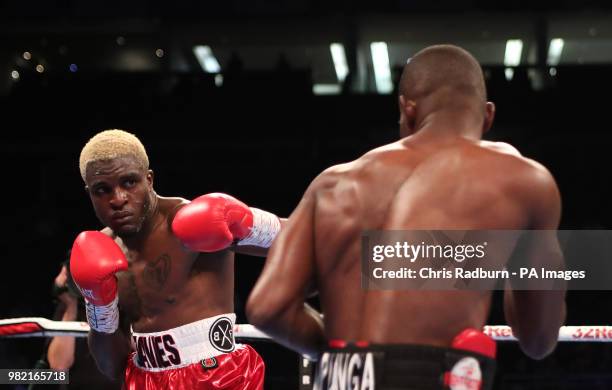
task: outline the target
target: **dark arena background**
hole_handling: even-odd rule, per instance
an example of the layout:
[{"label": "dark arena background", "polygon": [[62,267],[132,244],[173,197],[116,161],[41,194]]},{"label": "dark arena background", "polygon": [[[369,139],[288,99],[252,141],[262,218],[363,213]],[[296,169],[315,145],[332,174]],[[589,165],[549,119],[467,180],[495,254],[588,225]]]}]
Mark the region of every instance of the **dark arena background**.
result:
[{"label": "dark arena background", "polygon": [[[80,149],[91,136],[102,129],[121,128],[137,134],[148,149],[158,194],[190,198],[209,192],[228,192],[250,204],[288,217],[311,180],[325,167],[357,158],[367,150],[398,138],[397,80],[404,62],[424,46],[439,43],[456,43],[473,53],[483,66],[491,100],[497,104],[497,119],[486,139],[510,142],[525,155],[546,164],[558,181],[563,200],[562,229],[610,229],[612,222],[610,176],[612,137],[610,92],[612,87],[612,4],[605,1],[567,1],[397,0],[393,1],[245,0],[214,2],[189,0],[136,2],[58,0],[42,2],[0,0],[0,108],[2,257],[0,318],[39,316],[53,319],[52,282],[75,236],[82,230],[101,228],[93,212],[77,167]],[[560,343],[555,353],[542,361],[529,360],[512,342],[500,342],[496,389],[612,389],[612,350],[609,343]],[[606,291],[573,291],[568,294],[567,325],[609,325],[612,321],[610,294]],[[299,355],[268,341],[254,343],[267,363],[268,389],[299,389]],[[43,351],[44,338],[0,339],[0,368],[32,368]],[[244,304],[265,260],[239,255],[236,261],[236,308],[239,323],[245,323]],[[489,324],[504,324],[501,294],[496,294]]]}]

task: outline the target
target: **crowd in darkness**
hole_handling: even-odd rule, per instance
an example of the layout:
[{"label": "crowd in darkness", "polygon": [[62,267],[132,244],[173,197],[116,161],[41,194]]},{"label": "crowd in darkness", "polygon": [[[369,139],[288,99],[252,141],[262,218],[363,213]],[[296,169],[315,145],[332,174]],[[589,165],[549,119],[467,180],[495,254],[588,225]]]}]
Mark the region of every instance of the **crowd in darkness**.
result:
[{"label": "crowd in darkness", "polygon": [[[354,95],[312,96],[309,72],[278,73],[248,73],[226,78],[222,87],[215,86],[214,77],[201,74],[102,74],[26,75],[14,84],[8,96],[0,97],[0,113],[3,120],[1,142],[3,238],[0,242],[4,259],[0,317],[40,316],[51,317],[53,308],[50,296],[51,284],[74,238],[81,230],[99,229],[78,171],[78,156],[82,146],[98,130],[117,127],[137,134],[148,148],[158,194],[191,198],[207,192],[228,192],[250,204],[288,217],[311,179],[325,167],[356,158],[367,150],[397,138],[397,103],[394,95]],[[490,98],[497,103],[497,121],[487,138],[513,143],[523,154],[546,164],[558,181],[563,200],[563,229],[610,228],[612,221],[607,169],[612,136],[609,130],[607,101],[593,99],[593,88],[607,91],[612,81],[609,67],[558,68],[557,76],[543,90],[533,90],[525,69],[518,69],[512,82],[505,79],[501,68],[487,71]],[[612,364],[612,349],[606,344],[561,345],[553,356],[535,363],[523,356],[514,344],[501,344],[498,382],[502,389],[578,389],[589,379],[589,389],[611,388],[612,378],[603,376]],[[610,313],[605,311],[610,293],[593,291],[568,293],[568,324],[610,324]],[[0,341],[0,367],[29,367],[38,358],[41,340]],[[242,256],[237,261],[236,281],[238,322],[244,322],[243,304],[263,264],[263,260]],[[276,360],[295,361],[295,381],[298,359],[281,348],[265,345],[271,367]],[[490,324],[504,324],[500,295],[496,295]],[[544,372],[556,377],[556,384],[546,388]],[[524,387],[529,374],[532,387]],[[17,348],[25,353],[13,354]]]}]

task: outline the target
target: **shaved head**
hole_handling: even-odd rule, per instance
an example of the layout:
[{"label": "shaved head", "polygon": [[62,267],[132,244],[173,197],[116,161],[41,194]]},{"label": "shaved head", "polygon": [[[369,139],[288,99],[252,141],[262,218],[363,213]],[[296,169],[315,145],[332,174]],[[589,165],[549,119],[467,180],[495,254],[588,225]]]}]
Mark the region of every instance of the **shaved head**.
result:
[{"label": "shaved head", "polygon": [[[412,57],[404,67],[399,86],[399,93],[407,99],[416,101],[436,95],[442,98],[441,104],[448,105],[454,101],[458,104],[466,103],[464,97],[475,103],[484,103],[486,99],[486,89],[482,71],[479,63],[470,53],[459,47],[451,45],[435,45],[422,50]],[[450,95],[455,99],[448,100],[442,97]]]}]

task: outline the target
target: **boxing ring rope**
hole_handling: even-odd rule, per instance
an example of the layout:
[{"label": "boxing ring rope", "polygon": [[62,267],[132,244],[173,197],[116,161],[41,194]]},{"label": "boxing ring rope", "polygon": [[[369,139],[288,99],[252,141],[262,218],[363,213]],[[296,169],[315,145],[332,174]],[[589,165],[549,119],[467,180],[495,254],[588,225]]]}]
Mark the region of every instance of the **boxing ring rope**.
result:
[{"label": "boxing ring rope", "polygon": [[[0,319],[0,337],[14,338],[19,337],[44,337],[65,336],[86,337],[89,331],[89,326],[86,322],[68,321],[55,321],[40,317],[25,317],[21,318]],[[558,342],[612,342],[612,326],[604,325],[594,325],[590,326],[564,326],[560,329]],[[234,337],[242,339],[248,339],[271,340],[271,338],[251,324],[235,324],[234,329]],[[509,326],[501,325],[485,325],[483,332],[498,341],[516,341]]]}]

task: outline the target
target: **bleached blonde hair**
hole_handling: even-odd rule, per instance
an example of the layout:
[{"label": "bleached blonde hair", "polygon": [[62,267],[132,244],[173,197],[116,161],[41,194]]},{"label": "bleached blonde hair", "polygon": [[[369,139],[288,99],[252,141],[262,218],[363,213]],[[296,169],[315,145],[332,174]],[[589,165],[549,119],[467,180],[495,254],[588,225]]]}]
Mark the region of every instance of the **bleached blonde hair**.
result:
[{"label": "bleached blonde hair", "polygon": [[134,135],[125,131],[117,129],[113,129],[103,131],[98,133],[88,141],[81,151],[79,163],[80,174],[85,182],[87,165],[93,161],[108,160],[129,156],[135,159],[143,169],[147,170],[149,167],[149,160],[145,148],[139,139]]}]

